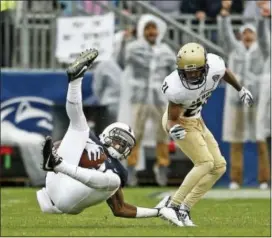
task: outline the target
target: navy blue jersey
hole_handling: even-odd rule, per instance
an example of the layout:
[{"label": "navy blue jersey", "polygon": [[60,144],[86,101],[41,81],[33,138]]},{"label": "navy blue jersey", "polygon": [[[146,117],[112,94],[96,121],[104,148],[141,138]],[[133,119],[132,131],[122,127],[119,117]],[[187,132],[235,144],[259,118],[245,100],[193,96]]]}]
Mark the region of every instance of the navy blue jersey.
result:
[{"label": "navy blue jersey", "polygon": [[95,135],[91,132],[90,133],[89,138],[97,144],[103,147],[105,152],[108,156],[104,163],[105,163],[105,171],[107,170],[111,170],[119,176],[121,181],[121,187],[124,187],[127,181],[128,173],[127,171],[121,163],[120,161],[114,158],[107,154],[107,149]]}]

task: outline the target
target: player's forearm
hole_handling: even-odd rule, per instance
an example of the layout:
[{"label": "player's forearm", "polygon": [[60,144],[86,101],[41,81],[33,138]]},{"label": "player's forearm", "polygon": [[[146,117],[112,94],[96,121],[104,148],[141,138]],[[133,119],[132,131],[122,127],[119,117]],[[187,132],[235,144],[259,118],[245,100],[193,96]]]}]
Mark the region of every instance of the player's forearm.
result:
[{"label": "player's forearm", "polygon": [[166,130],[167,128],[168,133],[170,129],[174,126],[178,124],[179,124],[179,120],[178,119],[176,120],[168,120]]},{"label": "player's forearm", "polygon": [[174,125],[179,124],[179,120],[181,115],[182,115],[183,111],[180,105],[170,102],[169,101],[168,110],[168,119],[166,129],[169,131]]},{"label": "player's forearm", "polygon": [[223,78],[226,82],[232,86],[238,91],[239,91],[243,88],[242,87],[238,81],[235,76],[230,70],[226,69],[226,70],[225,74]]}]

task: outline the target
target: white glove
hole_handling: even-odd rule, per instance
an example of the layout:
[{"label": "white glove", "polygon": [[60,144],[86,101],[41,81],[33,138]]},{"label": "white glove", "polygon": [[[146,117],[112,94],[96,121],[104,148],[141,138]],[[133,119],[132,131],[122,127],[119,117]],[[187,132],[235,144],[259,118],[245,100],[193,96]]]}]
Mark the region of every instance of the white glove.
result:
[{"label": "white glove", "polygon": [[169,133],[172,138],[172,139],[176,140],[180,140],[184,139],[186,134],[187,134],[184,128],[181,127],[181,126],[177,124],[175,125],[171,128],[170,127]]},{"label": "white glove", "polygon": [[91,140],[89,138],[86,144],[85,149],[87,152],[89,156],[89,159],[92,160],[96,161],[97,160],[100,158],[101,153],[103,153],[103,147],[99,145],[98,145],[94,142]]},{"label": "white glove", "polygon": [[254,101],[253,102],[253,97],[250,91],[243,87],[242,88],[239,92],[239,96],[241,100],[246,106],[251,107],[253,105]]}]

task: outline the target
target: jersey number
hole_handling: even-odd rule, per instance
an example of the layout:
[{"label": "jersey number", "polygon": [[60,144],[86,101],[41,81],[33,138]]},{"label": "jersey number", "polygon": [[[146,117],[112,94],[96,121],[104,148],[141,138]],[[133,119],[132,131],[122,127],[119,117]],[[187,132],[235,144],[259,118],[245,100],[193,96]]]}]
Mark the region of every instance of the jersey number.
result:
[{"label": "jersey number", "polygon": [[165,94],[166,91],[169,87],[165,81],[164,84],[162,86],[162,92]]},{"label": "jersey number", "polygon": [[193,105],[191,105],[191,107],[185,111],[184,116],[186,117],[190,117],[194,116],[198,113],[199,113],[200,110],[202,105],[202,101],[199,102]]}]

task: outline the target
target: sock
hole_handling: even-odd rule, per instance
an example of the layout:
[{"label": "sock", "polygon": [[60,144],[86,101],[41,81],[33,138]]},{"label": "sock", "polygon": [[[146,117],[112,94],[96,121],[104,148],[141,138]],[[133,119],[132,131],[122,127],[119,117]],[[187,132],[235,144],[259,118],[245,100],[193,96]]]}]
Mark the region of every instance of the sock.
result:
[{"label": "sock", "polygon": [[187,210],[185,211],[190,211],[190,207],[183,203],[180,205],[180,209]]},{"label": "sock", "polygon": [[55,172],[60,172],[69,176],[91,188],[98,189],[104,189],[108,191],[118,188],[120,185],[120,180],[118,176],[113,175],[113,173],[103,173],[99,171],[93,169],[89,169],[76,166],[77,165],[72,165],[68,163],[63,160],[61,163],[54,168]]},{"label": "sock", "polygon": [[69,83],[68,88],[67,96],[67,100],[72,103],[81,103],[82,101],[82,94],[81,90],[82,80],[84,78],[79,78]]},{"label": "sock", "polygon": [[67,114],[70,120],[70,125],[73,129],[81,131],[84,131],[89,129],[89,127],[84,114],[82,106],[82,94],[81,90],[82,80],[84,78],[79,78],[69,83],[68,88],[67,96],[66,107]]},{"label": "sock", "polygon": [[202,178],[212,170],[213,164],[212,162],[206,162],[196,166],[194,166],[192,170],[188,173],[183,182],[180,186],[176,193],[174,195],[171,200],[171,206],[180,206],[180,205],[183,201],[185,198],[187,196],[200,180]]},{"label": "sock", "polygon": [[225,165],[215,169],[210,173],[204,176],[197,184],[193,189],[186,197],[184,200],[183,205],[189,209],[187,210],[190,210],[212,187],[220,177],[224,174],[226,170],[226,166]]}]

